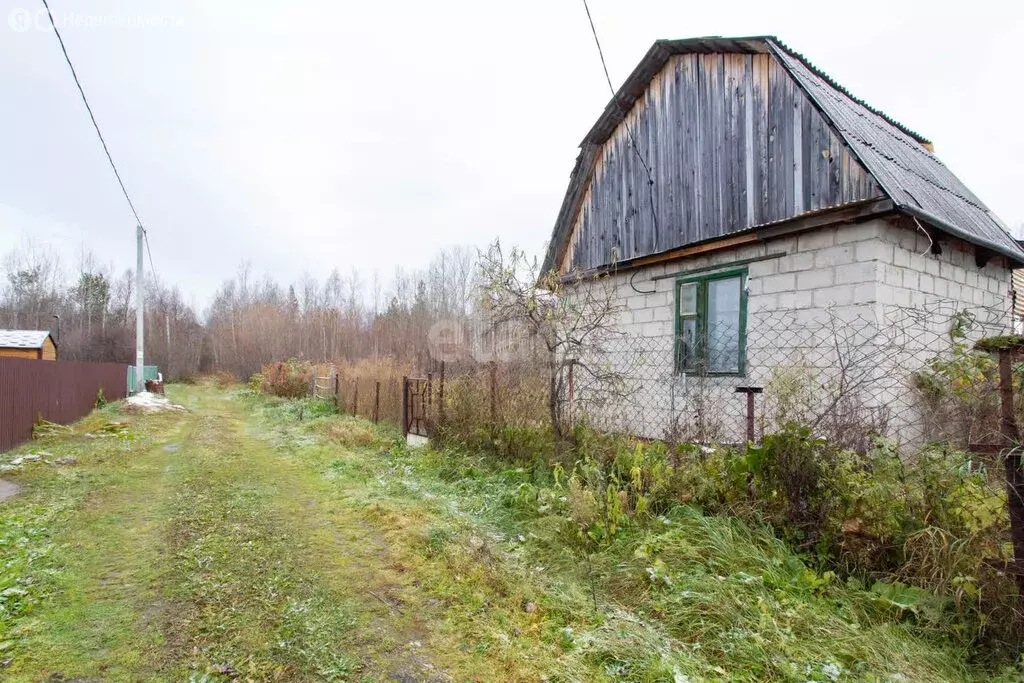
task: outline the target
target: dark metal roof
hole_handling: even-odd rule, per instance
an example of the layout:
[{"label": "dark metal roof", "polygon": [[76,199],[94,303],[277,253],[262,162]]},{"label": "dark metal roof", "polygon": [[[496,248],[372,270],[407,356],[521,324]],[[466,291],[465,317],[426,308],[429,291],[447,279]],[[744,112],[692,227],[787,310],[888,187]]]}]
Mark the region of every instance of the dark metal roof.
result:
[{"label": "dark metal roof", "polygon": [[544,268],[554,267],[556,258],[569,235],[571,224],[593,167],[595,148],[606,141],[647,89],[651,81],[673,55],[695,53],[766,53],[775,56],[809,96],[900,210],[960,239],[986,247],[1024,265],[1024,251],[1009,234],[1005,226],[937,157],[921,145],[929,140],[857,98],[806,59],[772,35],[734,38],[714,37],[656,41],[616,93],[581,144],[582,149],[557,221]]},{"label": "dark metal roof", "polygon": [[883,189],[900,209],[964,240],[984,246],[1018,261],[1024,261],[1024,253],[999,219],[933,154],[918,143],[919,139],[841,91],[807,64],[806,60],[781,45],[769,41],[777,57],[818,106]]}]

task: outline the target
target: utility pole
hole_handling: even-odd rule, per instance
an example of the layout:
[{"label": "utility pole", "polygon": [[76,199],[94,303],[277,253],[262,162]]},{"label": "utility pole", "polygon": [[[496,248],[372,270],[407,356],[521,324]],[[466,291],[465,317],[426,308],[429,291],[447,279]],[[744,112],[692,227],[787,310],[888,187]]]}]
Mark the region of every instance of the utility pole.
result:
[{"label": "utility pole", "polygon": [[136,282],[137,301],[136,320],[137,327],[136,342],[137,346],[136,363],[136,392],[145,391],[144,368],[144,288],[143,263],[144,231],[142,225],[137,225],[137,259]]},{"label": "utility pole", "polygon": [[165,314],[166,349],[167,348],[166,366],[164,370],[168,379],[170,377],[171,369],[171,331],[169,319],[169,312]]}]

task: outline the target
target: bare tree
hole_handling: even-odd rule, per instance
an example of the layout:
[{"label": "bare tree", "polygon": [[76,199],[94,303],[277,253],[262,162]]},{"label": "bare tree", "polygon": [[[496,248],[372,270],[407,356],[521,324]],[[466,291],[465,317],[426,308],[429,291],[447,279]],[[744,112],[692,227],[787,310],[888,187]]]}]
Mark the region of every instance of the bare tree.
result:
[{"label": "bare tree", "polygon": [[[147,356],[172,379],[203,370],[224,369],[242,378],[259,370],[262,364],[291,357],[319,360],[357,360],[369,356],[393,356],[424,368],[429,354],[426,330],[440,318],[461,318],[474,306],[475,250],[457,247],[441,250],[422,271],[397,269],[388,283],[375,274],[369,284],[356,268],[343,275],[336,270],[320,281],[308,274],[293,283],[281,285],[268,274],[258,279],[246,262],[218,290],[203,315],[183,299],[179,289],[151,278],[147,282]],[[55,314],[62,320],[61,356],[66,359],[129,362],[134,358],[135,289],[132,270],[115,275],[112,267],[101,265],[85,248],[66,281],[55,252],[28,241],[0,259],[0,326],[48,328]]]},{"label": "bare tree", "polygon": [[59,260],[55,252],[29,239],[20,246],[5,257],[6,284],[4,300],[10,327],[49,328],[50,316],[56,313],[59,305],[59,286],[62,275]]},{"label": "bare tree", "polygon": [[506,252],[496,240],[478,257],[483,305],[493,324],[519,326],[532,338],[538,340],[547,355],[548,407],[551,424],[557,442],[563,442],[567,436],[561,401],[571,372],[592,386],[597,385],[612,393],[619,392],[624,385],[624,375],[603,360],[605,343],[623,334],[615,329],[619,312],[611,277],[584,277],[577,272],[563,278],[555,272],[541,273],[536,258],[530,259],[522,249],[514,248]]}]

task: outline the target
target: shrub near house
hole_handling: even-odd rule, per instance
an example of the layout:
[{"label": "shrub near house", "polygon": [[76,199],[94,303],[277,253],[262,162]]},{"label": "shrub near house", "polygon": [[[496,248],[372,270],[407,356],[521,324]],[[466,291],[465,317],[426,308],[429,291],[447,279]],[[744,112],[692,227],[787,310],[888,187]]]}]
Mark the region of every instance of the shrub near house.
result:
[{"label": "shrub near house", "polygon": [[[707,514],[739,517],[755,527],[767,524],[820,575],[871,591],[880,607],[929,630],[938,629],[998,660],[1013,656],[1019,637],[1015,624],[1016,588],[1006,569],[1012,553],[1007,543],[1008,520],[998,471],[992,473],[968,454],[948,446],[931,445],[916,453],[901,453],[892,441],[880,439],[865,453],[842,450],[801,426],[792,425],[765,438],[763,445],[741,448],[667,444],[606,435],[578,425],[573,436],[575,461],[569,465],[554,449],[551,430],[517,428],[512,434],[500,429],[490,443],[492,455],[533,471],[537,481],[546,481],[544,461],[555,483],[550,491],[531,487],[528,492],[542,509],[564,498],[570,539],[587,553],[604,552],[647,529],[659,530],[662,518],[679,505],[695,505]],[[475,450],[485,445],[478,428],[450,422],[442,432],[450,445],[464,438]],[[666,566],[666,576],[685,567]]]}]

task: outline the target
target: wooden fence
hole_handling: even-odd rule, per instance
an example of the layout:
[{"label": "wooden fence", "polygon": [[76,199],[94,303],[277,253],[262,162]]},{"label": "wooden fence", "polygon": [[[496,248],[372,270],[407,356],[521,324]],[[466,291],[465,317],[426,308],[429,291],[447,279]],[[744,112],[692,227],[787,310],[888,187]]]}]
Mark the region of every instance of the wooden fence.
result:
[{"label": "wooden fence", "polygon": [[322,365],[317,367],[310,384],[311,394],[318,398],[334,401],[341,413],[365,417],[375,422],[384,421],[400,424],[402,414],[402,375],[390,373],[369,376],[348,372],[340,372],[331,365]]},{"label": "wooden fence", "polygon": [[[543,367],[528,363],[490,363],[456,366],[453,372],[440,361],[432,371],[410,376],[394,372],[390,365],[384,373],[340,371],[329,365],[319,365],[310,382],[310,393],[318,398],[333,401],[341,413],[360,416],[375,422],[384,421],[400,426],[404,433],[423,435],[441,426],[463,433],[478,432],[481,428],[490,431],[506,426],[546,424],[550,418],[548,384]],[[565,418],[571,421],[573,386],[570,372],[569,386],[563,393]]]},{"label": "wooden fence", "polygon": [[68,424],[86,415],[93,409],[100,388],[107,400],[125,399],[127,366],[123,364],[64,361],[48,361],[14,358],[0,358],[0,453],[31,439],[34,426],[39,418],[62,424]]}]

